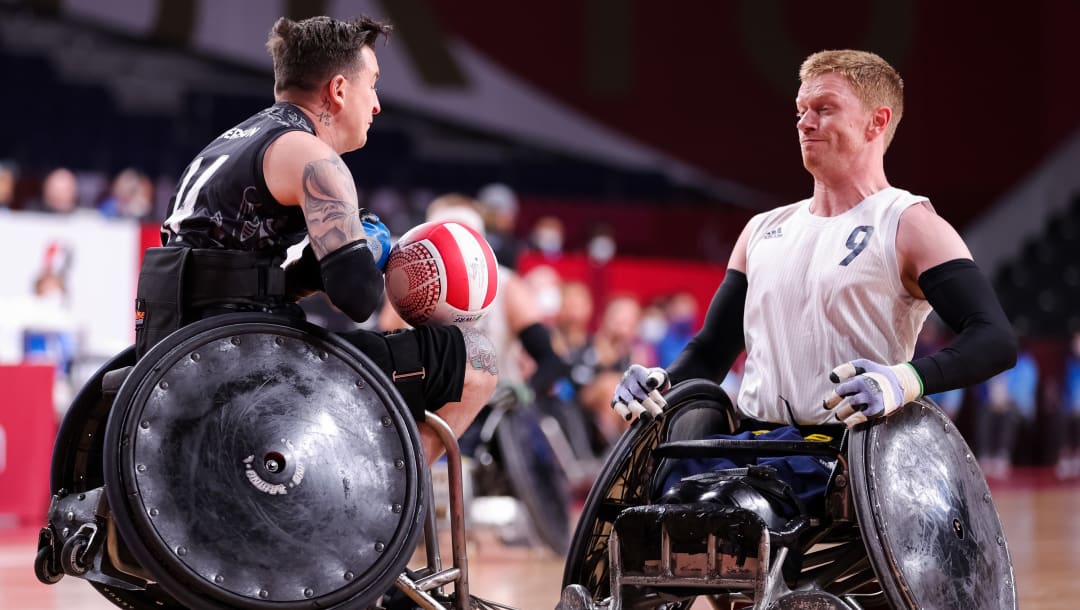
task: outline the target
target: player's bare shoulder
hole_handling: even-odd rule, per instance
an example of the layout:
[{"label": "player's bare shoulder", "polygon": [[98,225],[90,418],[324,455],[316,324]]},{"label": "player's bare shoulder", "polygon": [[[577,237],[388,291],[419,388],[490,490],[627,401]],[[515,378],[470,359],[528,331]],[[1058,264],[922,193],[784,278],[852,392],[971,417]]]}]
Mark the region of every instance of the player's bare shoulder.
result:
[{"label": "player's bare shoulder", "polygon": [[916,256],[922,252],[947,252],[953,255],[948,260],[962,256],[970,258],[970,253],[956,229],[944,218],[939,215],[928,200],[910,206],[901,214],[897,231],[897,250],[902,254],[910,254]]},{"label": "player's bare shoulder", "polygon": [[263,169],[267,187],[278,202],[284,205],[299,205],[303,199],[302,181],[307,167],[312,163],[327,162],[343,164],[339,156],[331,147],[314,135],[305,131],[289,131],[277,138],[268,146],[263,158]]},{"label": "player's bare shoulder", "polygon": [[971,259],[971,253],[955,228],[945,219],[939,215],[929,201],[925,200],[910,206],[901,214],[897,230],[896,243],[897,258],[905,284],[914,295],[922,298],[921,291],[916,288],[918,277],[926,270],[948,261],[962,258]]}]

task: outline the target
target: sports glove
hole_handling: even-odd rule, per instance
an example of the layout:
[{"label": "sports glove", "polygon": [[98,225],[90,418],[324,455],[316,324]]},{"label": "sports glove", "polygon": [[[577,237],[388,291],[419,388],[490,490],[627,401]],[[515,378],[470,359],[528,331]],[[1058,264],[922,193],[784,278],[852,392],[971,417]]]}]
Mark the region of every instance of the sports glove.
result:
[{"label": "sports glove", "polygon": [[626,371],[616,388],[611,405],[613,409],[628,421],[645,413],[655,417],[661,416],[667,403],[660,393],[670,388],[670,380],[666,371],[662,367],[646,368],[637,364],[632,364]]},{"label": "sports glove", "polygon": [[365,208],[360,208],[359,213],[363,228],[367,236],[368,244],[377,268],[381,271],[385,270],[385,266],[391,249],[391,236],[389,230],[376,214]]},{"label": "sports glove", "polygon": [[922,383],[915,370],[909,363],[888,366],[864,359],[857,359],[837,366],[830,374],[830,381],[838,384],[834,390],[824,401],[824,408],[833,410],[835,418],[844,422],[849,428],[866,421],[870,418],[890,414],[907,403],[922,395]]}]

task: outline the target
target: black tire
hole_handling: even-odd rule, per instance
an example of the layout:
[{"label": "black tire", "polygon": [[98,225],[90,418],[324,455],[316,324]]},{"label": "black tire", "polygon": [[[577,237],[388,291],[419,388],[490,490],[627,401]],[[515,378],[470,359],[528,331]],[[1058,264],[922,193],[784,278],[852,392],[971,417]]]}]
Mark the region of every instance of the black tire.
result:
[{"label": "black tire", "polygon": [[515,496],[520,499],[529,514],[531,524],[541,541],[560,557],[567,553],[569,541],[569,481],[554,457],[554,453],[540,427],[539,413],[531,409],[515,409],[507,412],[499,423],[495,433],[507,477]]},{"label": "black tire", "polygon": [[59,427],[52,455],[50,470],[50,480],[51,492],[55,494],[62,489],[69,493],[78,493],[101,487],[104,483],[102,457],[106,423],[113,403],[102,396],[102,381],[106,373],[135,364],[135,355],[133,345],[111,359],[99,368],[82,387],[73,400]]},{"label": "black tire", "polygon": [[45,546],[38,550],[35,558],[34,567],[35,576],[44,584],[54,584],[58,582],[63,578],[65,574],[55,563],[51,546]]},{"label": "black tire", "polygon": [[86,573],[89,567],[83,560],[90,541],[89,537],[83,534],[79,534],[67,540],[63,546],[60,555],[60,563],[62,568],[65,573],[75,576],[80,576]]},{"label": "black tire", "polygon": [[598,602],[610,596],[608,561],[608,540],[615,520],[623,509],[651,503],[651,478],[656,466],[652,457],[652,451],[663,438],[665,425],[677,411],[704,402],[715,403],[719,407],[730,403],[720,386],[707,380],[689,380],[672,388],[665,396],[669,405],[664,420],[636,420],[614,446],[587,498],[570,544],[563,576],[563,587],[573,584],[583,585]]}]

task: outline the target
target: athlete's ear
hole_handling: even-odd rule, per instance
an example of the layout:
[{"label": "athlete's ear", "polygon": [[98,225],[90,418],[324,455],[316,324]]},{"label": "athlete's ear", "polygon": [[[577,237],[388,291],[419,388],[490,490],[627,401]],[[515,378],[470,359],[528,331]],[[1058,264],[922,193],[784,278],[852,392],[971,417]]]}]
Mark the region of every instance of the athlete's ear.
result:
[{"label": "athlete's ear", "polygon": [[887,106],[879,106],[873,110],[867,132],[868,137],[871,139],[885,132],[891,120],[892,110]]},{"label": "athlete's ear", "polygon": [[327,96],[333,106],[339,109],[345,105],[345,91],[347,79],[341,74],[335,74],[326,85],[327,89]]}]

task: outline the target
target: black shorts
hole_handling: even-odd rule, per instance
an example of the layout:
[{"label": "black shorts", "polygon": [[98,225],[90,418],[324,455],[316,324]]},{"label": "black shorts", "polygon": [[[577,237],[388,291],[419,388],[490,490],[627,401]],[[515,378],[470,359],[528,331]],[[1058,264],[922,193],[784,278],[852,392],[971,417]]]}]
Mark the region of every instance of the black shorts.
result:
[{"label": "black shorts", "polygon": [[[419,326],[414,329],[399,331],[387,334],[363,330],[337,333],[367,356],[389,377],[398,377],[396,384],[416,421],[423,421],[425,411],[435,411],[447,403],[460,401],[463,389],[465,368],[465,346],[461,330],[455,326]],[[400,377],[423,370],[423,376]]]}]

